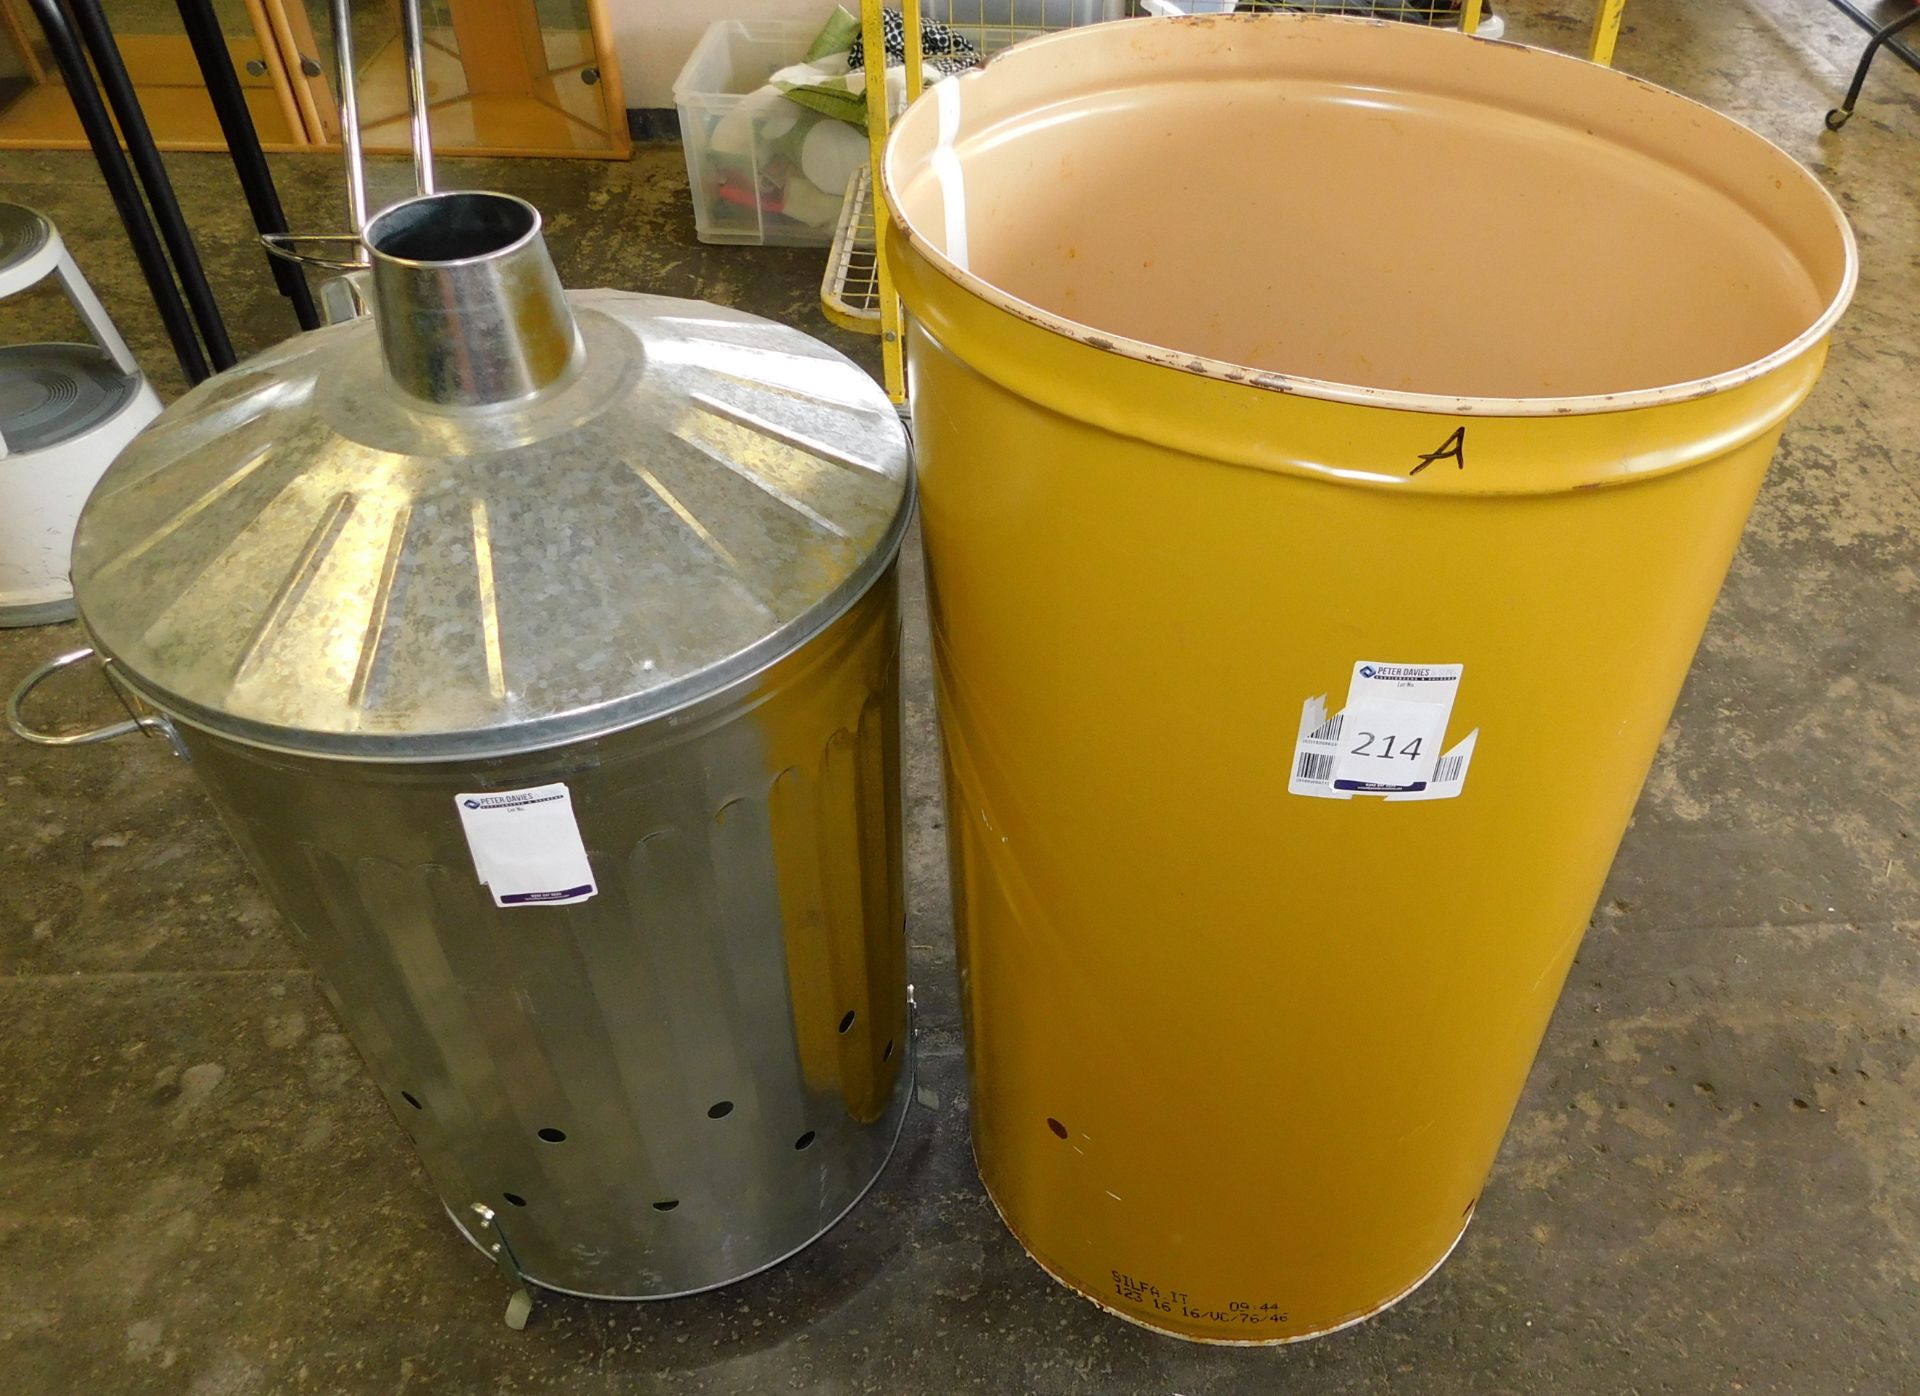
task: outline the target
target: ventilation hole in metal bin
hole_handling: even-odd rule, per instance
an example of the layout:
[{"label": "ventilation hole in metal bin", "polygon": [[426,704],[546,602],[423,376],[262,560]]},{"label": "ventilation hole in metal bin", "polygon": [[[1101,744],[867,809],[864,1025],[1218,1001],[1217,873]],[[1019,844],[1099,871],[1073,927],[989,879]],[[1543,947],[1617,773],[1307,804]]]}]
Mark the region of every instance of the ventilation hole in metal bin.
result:
[{"label": "ventilation hole in metal bin", "polygon": [[526,1199],[520,1195],[512,1192],[503,1192],[502,1196],[509,1203],[517,1207],[524,1207],[528,1205]]},{"label": "ventilation hole in metal bin", "polygon": [[795,1150],[805,1150],[815,1141],[816,1135],[815,1131],[808,1130],[797,1138],[794,1144]]},{"label": "ventilation hole in metal bin", "polygon": [[550,1127],[538,1129],[537,1136],[542,1140],[552,1143],[563,1142],[567,1137],[564,1131]]},{"label": "ventilation hole in metal bin", "polygon": [[678,1207],[679,1203],[677,1199],[662,1199],[651,1204],[655,1210],[666,1212],[671,1211]]},{"label": "ventilation hole in metal bin", "polygon": [[883,1049],[883,1061],[890,1061],[894,1051],[894,1041],[888,1040]]},{"label": "ventilation hole in metal bin", "polygon": [[1046,1122],[1050,1130],[1058,1137],[1063,1140],[1067,1139],[1069,1135],[1067,1128],[1057,1119],[1049,1117]]},{"label": "ventilation hole in metal bin", "polygon": [[840,1021],[838,1031],[843,1034],[849,1031],[856,1019],[856,1014],[855,1010],[849,1010]]},{"label": "ventilation hole in metal bin", "polygon": [[716,1119],[723,1118],[731,1113],[734,1107],[733,1102],[726,1100],[722,1100],[711,1106],[707,1113],[709,1118]]},{"label": "ventilation hole in metal bin", "polygon": [[424,1109],[422,1102],[410,1092],[402,1090],[401,1094],[403,1099],[416,1110]]}]

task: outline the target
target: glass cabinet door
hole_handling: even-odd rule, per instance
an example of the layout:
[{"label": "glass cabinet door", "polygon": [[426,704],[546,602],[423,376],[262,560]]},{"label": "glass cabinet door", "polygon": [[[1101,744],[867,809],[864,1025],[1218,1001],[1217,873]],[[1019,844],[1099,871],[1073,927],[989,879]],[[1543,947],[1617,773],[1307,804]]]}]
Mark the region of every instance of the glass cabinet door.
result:
[{"label": "glass cabinet door", "polygon": [[[420,0],[433,142],[441,153],[624,157],[630,152],[624,102],[601,0]],[[408,150],[407,89],[398,0],[353,0],[353,43],[364,142],[370,151],[399,153]],[[315,41],[320,73],[307,79],[325,141],[339,139],[327,0],[269,0],[296,12]]]},{"label": "glass cabinet door", "polygon": [[[444,152],[623,158],[631,152],[623,98],[603,0],[421,0],[434,146]],[[339,130],[328,0],[212,0],[261,142],[269,151],[337,146]],[[222,150],[225,143],[173,0],[103,0],[103,8],[159,146],[165,150]],[[85,148],[83,130],[27,0],[0,0],[0,148]],[[367,148],[381,153],[408,149],[407,94],[398,0],[351,0],[356,66]]]},{"label": "glass cabinet door", "polygon": [[[103,0],[103,9],[158,145],[167,150],[224,150],[225,142],[190,44],[171,0]],[[0,0],[0,148],[86,148],[84,133],[38,23],[26,0]],[[302,111],[298,94],[305,81],[289,64],[268,12],[268,0],[215,0],[213,6],[260,138],[267,149],[304,149],[314,141],[313,116]]]}]

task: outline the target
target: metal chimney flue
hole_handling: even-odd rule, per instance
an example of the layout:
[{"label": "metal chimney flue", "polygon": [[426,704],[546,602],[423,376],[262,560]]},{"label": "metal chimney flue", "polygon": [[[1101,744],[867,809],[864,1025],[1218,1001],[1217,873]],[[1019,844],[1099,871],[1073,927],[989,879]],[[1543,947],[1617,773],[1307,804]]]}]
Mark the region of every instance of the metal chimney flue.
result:
[{"label": "metal chimney flue", "polygon": [[521,199],[493,192],[451,192],[419,196],[385,210],[370,222],[363,237],[371,259],[376,323],[388,377],[407,396],[440,407],[480,407],[526,399],[566,377],[582,353],[579,333],[542,235],[539,211]]}]

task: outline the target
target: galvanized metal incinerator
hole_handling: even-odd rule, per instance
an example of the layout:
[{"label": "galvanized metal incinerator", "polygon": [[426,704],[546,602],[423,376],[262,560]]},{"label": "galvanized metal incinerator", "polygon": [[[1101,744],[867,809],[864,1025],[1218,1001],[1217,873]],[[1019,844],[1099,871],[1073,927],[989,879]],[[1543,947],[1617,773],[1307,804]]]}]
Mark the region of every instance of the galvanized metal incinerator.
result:
[{"label": "galvanized metal incinerator", "polygon": [[73,562],[78,608],[95,654],[142,710],[136,720],[88,733],[40,733],[19,708],[31,687],[84,650],[30,675],[8,715],[28,740],[74,745],[142,727],[173,740],[286,917],[458,1226],[511,1275],[523,1323],[529,1284],[591,1297],[660,1298],[729,1283],[780,1261],[821,1235],[868,1190],[894,1147],[910,1092],[912,1032],[903,945],[896,558],[912,507],[907,442],[886,397],[856,365],[797,331],[714,305],[611,291],[562,292],[533,207],[501,193],[435,193],[421,144],[422,192],[365,224],[373,314],[302,336],[212,379],[173,405],[107,472],[80,521]]}]

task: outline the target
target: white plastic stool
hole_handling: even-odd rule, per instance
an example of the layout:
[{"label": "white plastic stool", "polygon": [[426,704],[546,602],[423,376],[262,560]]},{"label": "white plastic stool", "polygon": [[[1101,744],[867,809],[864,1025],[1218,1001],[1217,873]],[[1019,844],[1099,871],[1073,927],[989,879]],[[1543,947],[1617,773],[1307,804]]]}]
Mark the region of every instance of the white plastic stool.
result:
[{"label": "white plastic stool", "polygon": [[72,618],[73,605],[68,573],[73,528],[85,498],[117,453],[160,411],[160,402],[49,219],[28,208],[0,202],[0,299],[22,292],[53,274],[86,324],[95,344],[39,343],[0,347],[0,627],[43,624]]}]

